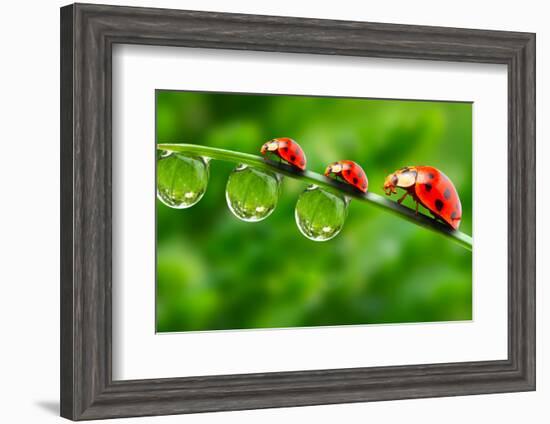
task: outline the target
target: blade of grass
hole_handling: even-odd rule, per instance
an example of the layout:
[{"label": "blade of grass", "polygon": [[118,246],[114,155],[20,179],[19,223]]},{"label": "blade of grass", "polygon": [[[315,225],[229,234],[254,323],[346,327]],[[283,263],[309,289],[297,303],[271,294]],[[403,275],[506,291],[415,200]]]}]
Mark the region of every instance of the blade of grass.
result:
[{"label": "blade of grass", "polygon": [[259,169],[273,172],[311,184],[316,185],[334,193],[343,194],[354,199],[368,203],[385,211],[450,239],[461,246],[472,251],[472,240],[471,236],[455,230],[437,220],[420,213],[416,214],[413,210],[372,192],[362,193],[343,183],[308,170],[304,171],[297,170],[289,165],[266,160],[260,156],[206,146],[190,144],[158,144],[157,149],[181,153],[191,156],[201,156],[213,159],[249,165]]}]

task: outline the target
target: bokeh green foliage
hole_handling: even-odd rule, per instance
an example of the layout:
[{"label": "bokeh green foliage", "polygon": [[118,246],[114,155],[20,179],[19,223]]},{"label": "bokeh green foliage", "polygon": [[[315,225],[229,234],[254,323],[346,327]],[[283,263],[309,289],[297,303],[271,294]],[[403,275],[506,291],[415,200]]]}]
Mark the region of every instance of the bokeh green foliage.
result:
[{"label": "bokeh green foliage", "polygon": [[[367,204],[351,201],[342,233],[328,242],[313,242],[301,235],[294,221],[294,209],[299,195],[306,187],[299,181],[287,178],[282,181],[280,199],[274,212],[264,221],[253,223],[242,222],[233,216],[225,203],[226,180],[237,164],[213,160],[210,164],[210,181],[204,198],[192,208],[183,210],[170,209],[157,200],[157,332],[179,331],[467,320],[472,319],[472,253],[447,239]],[[341,159],[354,160],[364,167],[369,179],[369,190],[381,194],[385,175],[405,165],[430,165],[441,169],[454,182],[461,199],[463,210],[461,231],[472,234],[472,106],[468,103],[228,94],[166,91],[157,91],[157,143],[192,143],[257,154],[263,142],[275,137],[289,136],[299,142],[307,156],[309,169],[322,173],[328,163]],[[410,197],[404,204],[414,208]]]}]

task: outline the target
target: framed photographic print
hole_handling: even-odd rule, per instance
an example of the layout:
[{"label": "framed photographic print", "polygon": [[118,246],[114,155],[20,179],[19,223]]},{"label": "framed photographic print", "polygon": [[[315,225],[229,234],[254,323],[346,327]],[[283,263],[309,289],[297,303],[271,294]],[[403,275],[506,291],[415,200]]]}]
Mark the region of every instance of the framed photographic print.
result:
[{"label": "framed photographic print", "polygon": [[535,35],[525,33],[78,4],[61,8],[61,415],[77,420],[535,390]]}]

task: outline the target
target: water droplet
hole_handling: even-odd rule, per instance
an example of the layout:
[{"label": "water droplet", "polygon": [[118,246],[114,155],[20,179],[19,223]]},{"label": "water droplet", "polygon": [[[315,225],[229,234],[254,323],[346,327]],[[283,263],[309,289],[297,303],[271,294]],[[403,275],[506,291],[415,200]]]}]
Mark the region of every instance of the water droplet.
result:
[{"label": "water droplet", "polygon": [[182,209],[191,207],[198,203],[206,192],[209,176],[208,164],[202,157],[187,157],[177,153],[172,153],[167,155],[163,154],[157,162],[157,196],[160,201],[171,208]]},{"label": "water droplet", "polygon": [[279,188],[280,180],[277,174],[252,168],[245,165],[238,165],[232,172],[229,177],[226,188],[226,198],[228,206],[232,213],[238,218],[244,221],[251,222],[258,222],[268,217],[276,207],[279,195]]},{"label": "water droplet", "polygon": [[307,238],[314,241],[327,241],[335,237],[342,230],[347,214],[347,209],[349,201],[345,197],[330,193],[321,189],[316,186],[310,186],[299,196],[295,210],[295,217],[297,225],[301,233]]},{"label": "water droplet", "polygon": [[160,158],[165,158],[171,155],[173,152],[166,150],[160,150],[159,153]]}]

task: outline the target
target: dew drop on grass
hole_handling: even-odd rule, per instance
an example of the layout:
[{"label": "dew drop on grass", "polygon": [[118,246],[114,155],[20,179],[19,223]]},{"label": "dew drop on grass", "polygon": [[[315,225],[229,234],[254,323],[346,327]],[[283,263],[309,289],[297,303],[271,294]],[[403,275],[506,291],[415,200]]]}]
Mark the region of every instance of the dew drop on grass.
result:
[{"label": "dew drop on grass", "polygon": [[316,186],[310,186],[299,196],[295,210],[295,217],[298,228],[303,235],[307,238],[314,241],[327,241],[338,235],[344,225],[347,214],[348,201],[345,197],[330,193],[321,189]]},{"label": "dew drop on grass", "polygon": [[266,218],[272,213],[278,203],[280,179],[276,174],[252,168],[245,165],[240,165],[233,170],[229,177],[226,188],[226,198],[229,209],[238,219],[248,222],[257,222]]},{"label": "dew drop on grass", "polygon": [[191,207],[198,203],[206,192],[209,176],[208,163],[206,159],[199,157],[189,157],[176,153],[168,153],[162,152],[157,162],[157,196],[160,201],[171,208],[182,209]]}]

